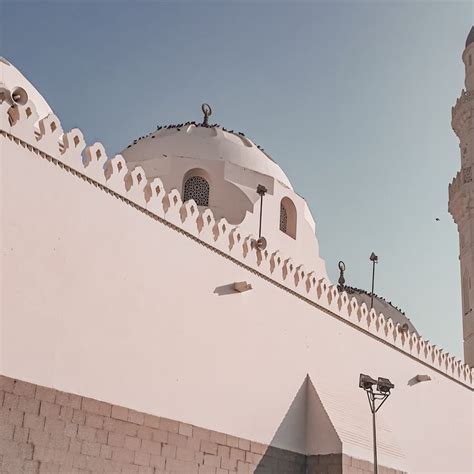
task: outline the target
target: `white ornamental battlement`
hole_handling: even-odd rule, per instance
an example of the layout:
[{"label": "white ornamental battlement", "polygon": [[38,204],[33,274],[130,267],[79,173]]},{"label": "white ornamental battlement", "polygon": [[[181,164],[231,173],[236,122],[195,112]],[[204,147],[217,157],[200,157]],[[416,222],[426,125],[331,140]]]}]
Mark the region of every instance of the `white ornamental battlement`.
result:
[{"label": "white ornamental battlement", "polygon": [[28,101],[25,105],[12,107],[5,101],[0,104],[0,132],[2,139],[13,141],[20,147],[26,148],[41,159],[45,159],[69,173],[75,178],[79,178],[123,201],[124,205],[132,206],[147,216],[185,235],[261,278],[337,319],[370,336],[465,386],[474,389],[474,370],[437,346],[406,330],[382,314],[377,313],[344,292],[339,292],[336,286],[299,263],[284,255],[277,249],[260,251],[255,246],[255,236],[242,234],[237,226],[231,225],[224,219],[216,220],[210,209],[201,211],[193,200],[183,203],[178,189],[166,190],[160,178],[148,179],[143,169],[139,167],[129,170],[123,157],[119,155],[109,158],[102,144],[98,143],[87,146],[81,131],[75,128],[67,132],[63,132],[59,119],[53,114],[39,119],[34,103]]}]

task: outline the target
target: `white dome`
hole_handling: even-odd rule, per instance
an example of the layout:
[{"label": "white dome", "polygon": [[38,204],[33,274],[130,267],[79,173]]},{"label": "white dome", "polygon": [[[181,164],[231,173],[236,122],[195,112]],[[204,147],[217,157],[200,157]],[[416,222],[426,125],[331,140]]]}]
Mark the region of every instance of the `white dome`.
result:
[{"label": "white dome", "polygon": [[288,188],[292,189],[290,182],[279,166],[262,150],[250,140],[242,134],[226,130],[218,126],[204,126],[193,123],[188,123],[160,128],[154,132],[137,140],[121,153],[127,162],[139,165],[147,161],[147,169],[153,169],[149,161],[171,156],[202,159],[203,160],[226,161],[238,166],[272,177]]},{"label": "white dome", "polygon": [[52,110],[47,102],[30,82],[25,77],[22,73],[7,60],[0,56],[0,86],[2,84],[11,91],[17,87],[21,87],[27,92],[29,100],[31,100],[34,104],[39,118],[42,118],[52,113]]}]

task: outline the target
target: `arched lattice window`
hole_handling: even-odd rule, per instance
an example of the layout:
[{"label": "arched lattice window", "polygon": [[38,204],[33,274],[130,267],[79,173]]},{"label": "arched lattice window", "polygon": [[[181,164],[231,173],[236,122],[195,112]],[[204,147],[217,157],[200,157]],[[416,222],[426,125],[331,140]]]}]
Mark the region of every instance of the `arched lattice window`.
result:
[{"label": "arched lattice window", "polygon": [[204,178],[200,176],[191,176],[185,181],[184,188],[184,201],[192,199],[195,201],[198,206],[209,206],[209,193],[210,187],[208,181]]},{"label": "arched lattice window", "polygon": [[284,197],[281,201],[280,206],[280,230],[291,237],[296,239],[296,231],[297,217],[296,208],[294,204],[288,197]]},{"label": "arched lattice window", "polygon": [[280,229],[282,232],[287,233],[288,219],[287,211],[282,202],[281,201],[280,208]]}]

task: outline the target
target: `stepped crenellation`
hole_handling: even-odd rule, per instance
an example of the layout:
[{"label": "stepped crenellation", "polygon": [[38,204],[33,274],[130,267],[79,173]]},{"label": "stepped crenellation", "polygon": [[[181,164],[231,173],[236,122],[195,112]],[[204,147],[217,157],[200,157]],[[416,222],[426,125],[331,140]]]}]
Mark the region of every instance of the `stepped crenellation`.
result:
[{"label": "stepped crenellation", "polygon": [[30,101],[24,106],[17,109],[18,117],[12,124],[9,118],[9,103],[0,103],[0,132],[3,138],[11,141],[70,173],[142,212],[146,215],[191,238],[197,242],[311,305],[432,368],[465,386],[474,388],[474,370],[430,342],[407,330],[373,309],[369,310],[365,303],[360,304],[346,291],[340,292],[335,285],[284,255],[278,250],[259,250],[255,245],[255,235],[241,235],[239,227],[229,224],[226,219],[216,220],[210,209],[200,210],[192,199],[183,203],[179,191],[175,189],[167,191],[159,178],[148,179],[143,169],[139,166],[129,170],[123,157],[119,155],[109,158],[102,144],[97,143],[87,146],[82,133],[78,128],[63,133],[59,119],[52,114],[39,119],[34,103]]}]

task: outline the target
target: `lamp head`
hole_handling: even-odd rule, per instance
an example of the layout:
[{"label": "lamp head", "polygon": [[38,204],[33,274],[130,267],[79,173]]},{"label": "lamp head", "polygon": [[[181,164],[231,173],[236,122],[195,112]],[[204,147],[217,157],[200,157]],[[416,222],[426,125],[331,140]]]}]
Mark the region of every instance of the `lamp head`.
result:
[{"label": "lamp head", "polygon": [[379,377],[377,381],[377,390],[382,393],[386,394],[390,394],[390,390],[394,388],[395,387],[393,383],[391,383],[389,379],[385,378]]},{"label": "lamp head", "polygon": [[369,376],[364,374],[360,374],[359,383],[359,387],[365,390],[371,390],[373,386],[377,384],[377,380],[374,379]]}]

